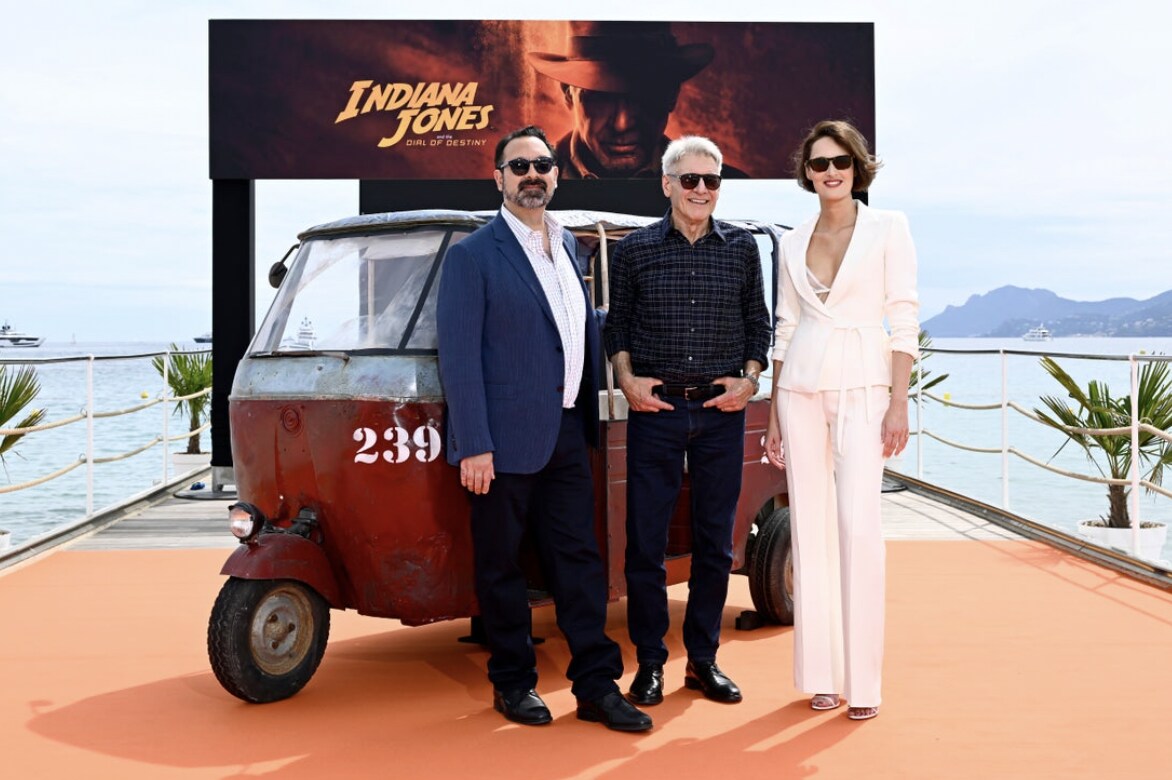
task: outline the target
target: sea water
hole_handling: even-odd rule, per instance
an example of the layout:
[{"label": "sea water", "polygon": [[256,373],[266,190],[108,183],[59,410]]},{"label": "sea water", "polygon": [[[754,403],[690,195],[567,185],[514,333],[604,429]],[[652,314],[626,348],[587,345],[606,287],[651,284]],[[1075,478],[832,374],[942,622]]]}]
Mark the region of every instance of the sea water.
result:
[{"label": "sea water", "polygon": [[[1057,476],[1011,454],[1008,459],[1008,483],[1002,481],[1002,454],[971,453],[925,437],[913,436],[906,452],[890,464],[893,469],[1001,507],[1008,484],[1008,510],[1070,532],[1081,522],[1107,513],[1107,486]],[[1004,363],[1009,399],[1028,409],[1042,408],[1041,395],[1065,396],[1065,391],[1040,367],[1038,356],[938,352],[927,355],[924,367],[933,377],[948,373],[948,378],[929,392],[965,405],[1000,404]],[[1062,355],[1172,354],[1172,338],[1058,338],[1042,344],[1015,339],[940,339],[932,346],[948,350],[1006,350],[1050,353],[1083,387],[1091,378],[1109,383],[1113,395],[1126,396],[1129,390],[1128,362],[1079,359]],[[62,477],[37,487],[0,495],[0,527],[10,531],[14,545],[86,515],[87,473],[84,465]],[[28,435],[4,459],[0,485],[32,481],[76,461],[86,450],[87,432],[85,422]],[[163,381],[146,358],[94,362],[94,411],[124,409],[160,395]],[[94,466],[94,509],[101,509],[162,482],[163,456],[161,444],[128,459]],[[1101,476],[1095,466],[1063,434],[1010,410],[1007,425],[1009,446],[1058,467],[1086,475]],[[1002,443],[1001,410],[969,411],[928,400],[919,423],[938,436],[970,446],[1000,450]],[[37,365],[42,390],[34,406],[48,409],[47,422],[81,413],[86,405],[86,362]],[[138,413],[94,421],[95,457],[117,455],[143,445],[161,433],[164,413],[160,404]],[[81,355],[119,355],[162,352],[168,345],[159,343],[54,345],[50,342],[37,349],[0,351],[3,360]],[[1140,516],[1145,520],[1172,521],[1172,498],[1140,493]],[[173,413],[168,420],[170,436],[187,430],[188,420]],[[908,413],[913,430],[918,426],[915,403]],[[210,435],[205,432],[200,441],[205,452],[210,448]],[[1172,534],[1163,555],[1172,561]],[[171,451],[184,451],[186,442],[174,442]],[[190,343],[179,345],[182,350],[200,348]]]}]

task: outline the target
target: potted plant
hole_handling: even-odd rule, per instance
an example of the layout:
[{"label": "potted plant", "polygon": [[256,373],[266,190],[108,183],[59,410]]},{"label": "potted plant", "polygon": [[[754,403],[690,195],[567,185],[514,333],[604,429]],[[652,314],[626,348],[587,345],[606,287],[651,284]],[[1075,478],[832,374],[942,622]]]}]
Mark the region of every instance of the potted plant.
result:
[{"label": "potted plant", "polygon": [[[29,365],[11,371],[8,365],[0,365],[0,429],[7,428],[20,412],[35,400],[40,391],[40,385],[35,369]],[[7,476],[7,464],[4,456],[9,453],[17,454],[13,446],[27,433],[11,433],[0,437],[0,464],[3,464]],[[46,413],[45,409],[33,409],[26,414],[24,418],[14,425],[15,428],[26,428],[38,425],[44,418]],[[0,529],[0,550],[7,548],[11,539],[9,530]]]},{"label": "potted plant", "polygon": [[[212,362],[209,354],[185,352],[180,351],[177,345],[173,343],[169,346],[172,351],[167,360],[166,380],[172,396],[178,398],[193,395],[212,386]],[[210,411],[210,396],[205,394],[176,402],[175,414],[188,417],[191,434],[188,438],[187,447],[183,455],[199,456],[195,458],[172,458],[176,462],[185,461],[187,465],[199,465],[207,460],[200,447],[200,434],[196,432],[202,426]],[[160,355],[152,358],[152,363],[160,375],[164,375],[164,357]]]},{"label": "potted plant", "polygon": [[[1172,463],[1172,444],[1141,428],[1138,434],[1138,450],[1133,452],[1130,432],[1121,435],[1078,432],[1069,429],[1107,429],[1129,427],[1132,422],[1130,393],[1114,398],[1107,384],[1092,379],[1085,390],[1051,357],[1041,359],[1042,367],[1067,391],[1067,398],[1044,396],[1040,399],[1050,413],[1036,408],[1035,412],[1044,423],[1064,432],[1068,439],[1058,450],[1072,442],[1084,450],[1088,459],[1103,476],[1118,480],[1130,480],[1133,457],[1137,459],[1141,479],[1156,485],[1161,485],[1165,465]],[[1167,362],[1148,362],[1139,369],[1137,407],[1140,421],[1161,430],[1172,428],[1172,379]],[[1080,534],[1102,545],[1131,550],[1131,520],[1128,505],[1130,486],[1122,484],[1107,485],[1108,511],[1106,515],[1080,524]],[[1168,531],[1164,523],[1144,521],[1140,528],[1140,556],[1158,559]]]}]

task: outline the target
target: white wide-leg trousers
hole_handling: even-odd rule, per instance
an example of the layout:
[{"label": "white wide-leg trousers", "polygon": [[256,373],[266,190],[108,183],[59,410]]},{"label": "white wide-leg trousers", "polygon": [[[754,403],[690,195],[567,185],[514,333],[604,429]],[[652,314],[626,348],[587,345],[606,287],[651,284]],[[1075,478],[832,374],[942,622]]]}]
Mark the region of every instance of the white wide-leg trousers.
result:
[{"label": "white wide-leg trousers", "polygon": [[880,515],[883,461],[881,435],[882,420],[890,402],[888,387],[876,387],[803,393],[777,388],[779,421],[784,443],[794,559],[795,619],[795,687],[808,694],[838,693],[853,707],[878,707],[881,702],[881,672],[884,640],[885,554]]}]

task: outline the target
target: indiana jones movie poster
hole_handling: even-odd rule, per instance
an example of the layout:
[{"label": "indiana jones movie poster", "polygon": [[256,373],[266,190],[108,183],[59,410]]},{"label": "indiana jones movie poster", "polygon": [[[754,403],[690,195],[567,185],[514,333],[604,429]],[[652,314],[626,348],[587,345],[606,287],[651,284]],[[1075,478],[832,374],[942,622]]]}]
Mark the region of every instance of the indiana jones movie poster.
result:
[{"label": "indiana jones movie poster", "polygon": [[633,178],[658,175],[659,155],[668,139],[694,133],[712,138],[724,152],[726,177],[793,178],[790,156],[812,124],[826,118],[849,118],[874,143],[874,64],[872,23],[480,21],[210,21],[210,25],[210,176],[215,179],[297,179],[430,180],[490,178],[496,141],[505,133],[532,123],[542,127],[556,146],[562,178]]}]

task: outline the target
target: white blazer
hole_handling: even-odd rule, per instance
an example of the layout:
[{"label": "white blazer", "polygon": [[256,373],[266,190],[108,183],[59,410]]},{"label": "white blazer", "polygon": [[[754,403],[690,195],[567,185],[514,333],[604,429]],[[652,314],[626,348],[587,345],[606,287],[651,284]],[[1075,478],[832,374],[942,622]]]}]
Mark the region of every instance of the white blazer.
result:
[{"label": "white blazer", "polygon": [[[900,212],[872,209],[858,202],[855,228],[840,268],[824,303],[815,294],[807,276],[806,255],[817,216],[783,236],[778,284],[778,318],[773,359],[783,363],[777,386],[801,392],[892,385],[891,351],[900,351],[918,357],[919,306],[916,288],[916,254],[905,215]],[[891,334],[883,327],[885,317]]]}]

